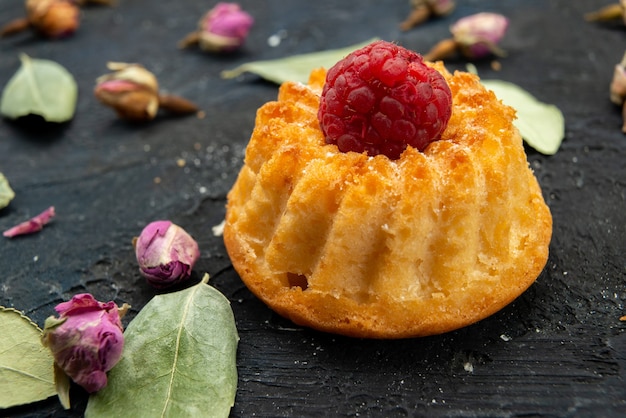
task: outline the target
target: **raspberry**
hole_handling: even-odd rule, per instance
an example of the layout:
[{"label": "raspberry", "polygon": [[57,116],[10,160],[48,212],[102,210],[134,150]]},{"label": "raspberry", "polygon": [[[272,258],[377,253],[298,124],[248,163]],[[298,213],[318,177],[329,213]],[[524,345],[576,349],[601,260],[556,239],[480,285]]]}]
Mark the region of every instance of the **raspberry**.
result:
[{"label": "raspberry", "polygon": [[421,55],[390,42],[376,41],[363,48],[353,52],[340,61],[328,71],[321,96],[318,118],[327,143],[336,144],[341,151],[365,152],[369,155],[383,154],[396,160],[408,145],[422,151],[432,142],[438,140],[446,127],[451,114],[451,92],[443,76],[434,69],[425,64]]}]

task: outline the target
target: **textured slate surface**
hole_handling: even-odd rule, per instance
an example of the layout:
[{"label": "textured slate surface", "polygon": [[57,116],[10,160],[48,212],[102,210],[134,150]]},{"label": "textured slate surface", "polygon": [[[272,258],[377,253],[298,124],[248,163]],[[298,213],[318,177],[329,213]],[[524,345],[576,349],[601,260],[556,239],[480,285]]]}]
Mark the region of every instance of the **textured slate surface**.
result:
[{"label": "textured slate surface", "polygon": [[[162,2],[120,0],[117,7],[84,7],[80,31],[64,41],[44,41],[26,33],[0,40],[0,84],[4,85],[19,66],[18,53],[54,60],[65,66],[77,79],[80,91],[76,117],[69,123],[53,128],[0,121],[0,167],[18,195],[8,208],[0,211],[0,229],[6,229],[54,204],[59,215],[39,234],[0,242],[0,304],[22,310],[41,325],[57,304],[80,292],[92,292],[98,299],[129,303],[134,307],[126,322],[156,293],[137,273],[131,241],[148,221],[168,218],[186,228],[198,241],[203,255],[194,272],[194,284],[205,270],[213,276],[212,283],[231,300],[241,338],[238,355],[239,387],[232,416],[336,416],[551,416],[621,416],[626,410],[626,322],[620,322],[626,297],[625,234],[626,139],[621,132],[621,113],[607,98],[613,68],[625,51],[626,30],[620,23],[594,24],[583,22],[583,14],[611,1],[577,0],[463,1],[452,15],[402,34],[396,27],[408,11],[408,2],[350,1],[241,1],[257,20],[248,41],[241,53],[221,57],[176,48],[177,41],[189,32],[212,3],[189,0]],[[249,75],[237,80],[221,80],[219,72],[245,62],[345,46],[377,36],[423,52],[448,33],[448,26],[459,17],[482,11],[500,12],[512,19],[503,46],[508,52],[500,71],[491,70],[489,61],[477,63],[480,76],[515,82],[543,101],[557,105],[566,117],[566,137],[557,155],[547,157],[528,148],[528,160],[535,171],[555,220],[549,262],[535,284],[511,305],[480,323],[441,336],[395,341],[374,341],[345,338],[300,328],[272,313],[243,286],[231,265],[220,237],[213,236],[210,228],[223,220],[225,197],[238,171],[258,106],[276,97],[278,87]],[[163,89],[196,102],[206,113],[205,119],[160,117],[152,123],[133,125],[122,122],[92,96],[95,77],[107,72],[106,61],[140,62],[156,74]],[[2,411],[0,415],[19,417],[81,417],[88,397],[80,388],[72,387],[73,409],[64,412],[56,399]],[[0,22],[22,15],[21,0],[0,1]],[[465,69],[465,61],[456,58],[447,62],[449,69]],[[267,45],[271,35],[283,36],[277,47]]]}]

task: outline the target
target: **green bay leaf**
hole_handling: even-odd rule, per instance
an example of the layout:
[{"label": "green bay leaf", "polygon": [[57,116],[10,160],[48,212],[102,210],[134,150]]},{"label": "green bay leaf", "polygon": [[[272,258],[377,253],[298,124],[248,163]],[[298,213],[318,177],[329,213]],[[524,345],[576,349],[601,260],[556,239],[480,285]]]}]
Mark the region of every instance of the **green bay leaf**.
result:
[{"label": "green bay leaf", "polygon": [[42,116],[47,122],[65,122],[71,119],[75,112],[78,93],[78,88],[74,78],[62,65],[50,60],[31,58],[24,54],[20,54],[21,66],[4,88],[0,102],[0,113],[9,118],[14,119],[32,114]]},{"label": "green bay leaf", "polygon": [[15,193],[11,188],[8,181],[4,175],[0,171],[0,209],[1,209],[9,205],[10,201],[15,197]]},{"label": "green bay leaf", "polygon": [[26,404],[42,400],[57,394],[54,379],[54,360],[50,351],[42,345],[41,340],[42,330],[22,313],[14,309],[0,306],[0,409]]},{"label": "green bay leaf", "polygon": [[239,339],[229,301],[218,291],[207,284],[208,275],[200,283],[182,291],[156,296],[145,306],[129,324],[125,332],[125,345],[121,361],[108,373],[108,386],[90,397],[85,414],[87,418],[123,416],[134,417],[228,417],[235,398],[237,385],[236,352]]},{"label": "green bay leaf", "polygon": [[305,83],[308,81],[310,73],[313,69],[323,67],[328,69],[347,55],[355,50],[364,47],[379,38],[374,38],[365,42],[343,48],[321,51],[310,53],[294,55],[288,57],[272,60],[265,60],[246,63],[231,70],[222,71],[221,76],[224,78],[233,78],[247,72],[253,73],[267,80],[277,84],[281,84],[286,81],[291,81]]},{"label": "green bay leaf", "polygon": [[564,137],[565,132],[564,119],[562,112],[554,105],[543,103],[519,86],[513,83],[500,80],[480,80],[487,89],[492,90],[503,103],[515,109],[517,114],[517,119],[513,122],[519,130],[522,137],[528,145],[543,154],[552,155],[557,152]]}]

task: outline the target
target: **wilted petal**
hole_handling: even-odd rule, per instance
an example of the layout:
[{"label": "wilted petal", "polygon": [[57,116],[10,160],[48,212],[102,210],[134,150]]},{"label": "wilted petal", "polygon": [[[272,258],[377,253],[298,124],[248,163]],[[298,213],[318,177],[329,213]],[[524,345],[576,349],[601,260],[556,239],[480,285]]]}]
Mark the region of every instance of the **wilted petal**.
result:
[{"label": "wilted petal", "polygon": [[51,206],[43,212],[27,221],[21,223],[3,232],[3,236],[10,238],[20,235],[31,234],[40,231],[55,215],[55,209]]}]

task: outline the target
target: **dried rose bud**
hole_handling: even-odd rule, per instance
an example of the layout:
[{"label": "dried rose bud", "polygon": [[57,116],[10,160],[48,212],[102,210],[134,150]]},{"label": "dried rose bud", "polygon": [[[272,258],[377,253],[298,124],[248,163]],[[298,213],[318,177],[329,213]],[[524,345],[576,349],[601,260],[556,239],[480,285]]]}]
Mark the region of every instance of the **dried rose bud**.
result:
[{"label": "dried rose bud", "polygon": [[174,95],[163,95],[159,93],[159,87],[156,77],[141,65],[115,62],[109,62],[106,67],[115,72],[101,76],[97,79],[94,94],[98,100],[114,109],[120,118],[132,121],[148,121],[155,118],[160,108],[175,114],[183,115],[198,112],[198,107],[188,100]]},{"label": "dried rose bud", "polygon": [[156,77],[142,66],[138,64],[112,62],[107,64],[108,68],[114,72],[97,78],[94,93],[98,100],[114,109],[122,119],[140,121],[153,120],[159,110],[158,85]]},{"label": "dried rose bud", "polygon": [[452,0],[411,0],[410,2],[412,10],[408,17],[400,25],[401,30],[408,30],[422,23],[432,17],[438,17],[446,15],[452,12],[455,7],[455,2]]},{"label": "dried rose bud", "polygon": [[610,87],[610,100],[618,106],[622,106],[623,118],[623,124],[622,131],[626,134],[626,62],[626,53],[625,53],[620,63],[615,66],[613,78]]},{"label": "dried rose bud", "polygon": [[140,235],[134,242],[136,257],[142,274],[150,284],[156,288],[166,288],[184,281],[189,278],[194,265],[200,256],[198,244],[185,230],[169,221],[163,220],[150,223],[143,229]]},{"label": "dried rose bud", "polygon": [[193,44],[198,44],[202,50],[214,52],[228,52],[233,51],[239,48],[243,45],[255,20],[236,3],[218,3],[215,7],[205,14],[199,23],[199,27],[197,31],[190,34],[179,43],[180,47],[186,47]]},{"label": "dried rose bud", "polygon": [[50,38],[63,38],[71,35],[79,28],[79,23],[80,11],[78,5],[72,0],[26,0],[25,4],[26,12],[26,17],[16,19],[6,24],[0,28],[0,36],[6,36],[15,34],[31,27],[43,36]]},{"label": "dried rose bud", "polygon": [[499,55],[503,55],[503,52],[497,45],[504,36],[508,27],[509,20],[505,16],[494,13],[488,13],[484,12],[465,17],[459,20],[451,27],[451,31],[463,54],[470,59],[475,59],[484,57],[492,54]]},{"label": "dried rose bud", "polygon": [[90,393],[96,392],[107,385],[107,373],[120,359],[123,351],[124,339],[121,318],[129,307],[126,303],[120,308],[112,301],[105,303],[97,301],[91,294],[77,294],[69,301],[58,304],[55,309],[60,316],[56,318],[52,315],[45,322],[41,343],[50,348],[57,366],[74,381]]},{"label": "dried rose bud", "polygon": [[445,59],[457,51],[470,60],[478,59],[491,55],[504,56],[505,52],[497,45],[506,33],[509,21],[505,16],[499,14],[483,12],[461,18],[450,28],[453,38],[444,40],[440,42],[432,48],[430,52],[424,55],[424,58],[429,61]]},{"label": "dried rose bud", "polygon": [[27,16],[31,26],[44,36],[52,38],[60,38],[70,36],[78,29],[80,12],[79,8],[72,0],[27,0],[26,4]]}]

